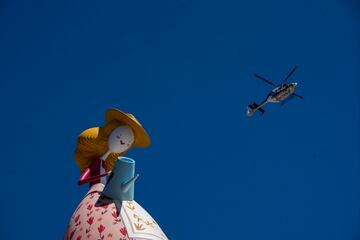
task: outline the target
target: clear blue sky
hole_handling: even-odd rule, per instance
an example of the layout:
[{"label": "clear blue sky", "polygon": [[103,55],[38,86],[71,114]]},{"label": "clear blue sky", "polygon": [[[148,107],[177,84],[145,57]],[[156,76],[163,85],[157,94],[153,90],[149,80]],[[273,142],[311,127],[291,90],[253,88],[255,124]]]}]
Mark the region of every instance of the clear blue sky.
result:
[{"label": "clear blue sky", "polygon": [[[75,185],[80,173],[72,158],[77,136],[83,129],[104,124],[104,112],[112,106],[134,114],[153,138],[149,149],[133,149],[128,155],[136,160],[140,177],[136,184],[135,198],[160,224],[170,239],[244,239],[248,240],[273,239],[279,240],[360,239],[360,177],[359,150],[360,6],[357,0],[239,1],[179,0],[145,1],[89,1],[1,0],[0,5],[0,89],[2,137],[1,142],[3,183],[0,203],[2,211],[0,225],[1,239],[61,239],[71,214],[88,188]],[[295,99],[285,106],[268,105],[264,116],[259,115],[249,118],[245,115],[246,106],[251,100],[261,101],[271,87],[251,77],[252,72],[256,72],[276,82],[280,81],[296,63],[300,67],[291,80],[300,83],[297,92],[305,97],[304,101]]]}]

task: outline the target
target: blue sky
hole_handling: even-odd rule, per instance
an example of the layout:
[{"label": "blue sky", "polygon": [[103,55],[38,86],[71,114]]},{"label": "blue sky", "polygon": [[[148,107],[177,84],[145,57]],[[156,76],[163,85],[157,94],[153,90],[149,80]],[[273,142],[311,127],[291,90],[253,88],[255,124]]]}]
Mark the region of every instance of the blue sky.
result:
[{"label": "blue sky", "polygon": [[[102,125],[107,108],[115,107],[134,114],[147,130],[153,142],[149,149],[133,149],[128,155],[136,160],[139,179],[136,184],[135,198],[159,223],[170,239],[300,239],[360,239],[359,95],[360,59],[360,7],[358,1],[320,0],[289,1],[281,0],[228,1],[178,0],[156,1],[84,1],[2,0],[0,4],[0,97],[2,109],[1,122],[3,135],[1,139],[3,178],[1,201],[2,215],[0,227],[2,239],[58,239],[62,237],[68,220],[87,189],[76,185],[79,173],[73,158],[77,135],[86,128]],[[252,100],[261,101],[272,88],[250,76],[254,71],[278,83],[296,63],[300,67],[290,80],[300,83],[297,92],[305,97],[304,101],[295,99],[282,107],[274,104],[265,106],[266,114],[248,118],[245,114],[247,104]]]}]

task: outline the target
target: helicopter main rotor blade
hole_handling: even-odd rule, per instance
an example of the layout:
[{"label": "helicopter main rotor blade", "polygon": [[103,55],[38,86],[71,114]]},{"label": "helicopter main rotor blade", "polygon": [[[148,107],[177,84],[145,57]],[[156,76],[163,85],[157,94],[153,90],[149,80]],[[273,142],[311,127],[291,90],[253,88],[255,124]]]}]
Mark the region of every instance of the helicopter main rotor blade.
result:
[{"label": "helicopter main rotor blade", "polygon": [[295,66],[289,73],[282,82],[283,83],[285,83],[295,71],[296,70],[298,66]]},{"label": "helicopter main rotor blade", "polygon": [[268,80],[262,77],[255,73],[253,75],[257,78],[273,86],[277,86],[275,84]]},{"label": "helicopter main rotor blade", "polygon": [[305,98],[295,93],[292,93],[292,95],[297,97],[303,100]]}]

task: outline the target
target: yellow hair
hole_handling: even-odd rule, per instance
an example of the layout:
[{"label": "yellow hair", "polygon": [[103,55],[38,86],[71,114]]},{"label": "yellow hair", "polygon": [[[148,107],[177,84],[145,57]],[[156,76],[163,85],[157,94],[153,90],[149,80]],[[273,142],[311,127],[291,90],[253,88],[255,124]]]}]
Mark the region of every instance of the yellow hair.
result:
[{"label": "yellow hair", "polygon": [[[80,134],[77,141],[77,148],[74,155],[75,161],[79,166],[81,174],[88,167],[91,162],[100,158],[108,149],[108,138],[113,129],[124,124],[118,121],[114,120],[108,123],[103,127],[96,127],[87,129]],[[126,153],[112,153],[105,159],[105,167],[106,171],[112,170],[118,157],[123,155]]]}]

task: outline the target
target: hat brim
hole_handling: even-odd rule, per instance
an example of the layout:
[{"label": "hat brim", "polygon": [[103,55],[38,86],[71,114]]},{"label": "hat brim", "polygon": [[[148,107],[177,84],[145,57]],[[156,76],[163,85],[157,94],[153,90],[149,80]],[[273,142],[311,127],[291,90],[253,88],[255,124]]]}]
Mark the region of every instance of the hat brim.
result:
[{"label": "hat brim", "polygon": [[149,136],[145,130],[141,125],[141,124],[131,117],[125,113],[117,109],[114,108],[110,109],[106,112],[106,123],[107,123],[113,120],[116,120],[127,125],[131,127],[134,132],[135,137],[134,146],[142,148],[146,147],[150,145],[150,140]]}]

